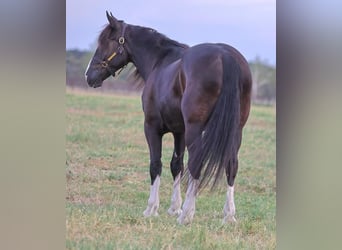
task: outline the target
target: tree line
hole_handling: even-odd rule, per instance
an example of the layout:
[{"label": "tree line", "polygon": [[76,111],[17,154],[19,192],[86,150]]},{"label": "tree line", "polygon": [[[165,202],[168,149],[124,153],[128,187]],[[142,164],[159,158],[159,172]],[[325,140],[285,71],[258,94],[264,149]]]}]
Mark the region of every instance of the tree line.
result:
[{"label": "tree line", "polygon": [[[253,82],[252,99],[253,103],[271,104],[275,104],[276,98],[276,68],[260,58],[259,56],[248,62],[252,73]],[[66,86],[73,88],[89,88],[85,80],[84,74],[88,64],[94,52],[87,51],[83,51],[76,49],[66,50]],[[112,77],[105,81],[100,91],[122,91],[137,92],[141,91],[141,86],[134,81],[134,77],[130,77],[135,69],[134,65],[129,63],[119,75],[114,78]]]}]

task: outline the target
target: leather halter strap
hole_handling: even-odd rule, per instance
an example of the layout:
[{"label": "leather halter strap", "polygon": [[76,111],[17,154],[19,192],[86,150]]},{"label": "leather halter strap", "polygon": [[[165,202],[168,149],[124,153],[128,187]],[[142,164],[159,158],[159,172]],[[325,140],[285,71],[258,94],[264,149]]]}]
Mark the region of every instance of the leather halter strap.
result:
[{"label": "leather halter strap", "polygon": [[101,66],[104,68],[106,68],[108,67],[108,63],[118,54],[116,53],[122,54],[124,50],[124,46],[125,40],[124,36],[127,25],[128,24],[123,23],[123,26],[122,33],[118,40],[119,46],[117,50],[118,51],[115,51],[105,60],[101,62]]}]

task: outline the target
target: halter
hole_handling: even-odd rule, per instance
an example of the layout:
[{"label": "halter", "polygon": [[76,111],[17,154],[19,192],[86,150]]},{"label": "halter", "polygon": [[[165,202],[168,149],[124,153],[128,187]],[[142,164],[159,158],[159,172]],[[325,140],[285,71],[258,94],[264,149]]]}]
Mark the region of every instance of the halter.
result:
[{"label": "halter", "polygon": [[[104,60],[100,63],[101,67],[107,69],[113,75],[115,75],[110,69],[108,66],[109,66],[109,62],[117,55],[117,51],[120,55],[122,54],[124,50],[124,46],[125,40],[124,36],[127,25],[124,22],[123,24],[123,28],[122,33],[118,40],[119,46],[116,52],[115,50],[106,60]],[[120,72],[121,74],[121,72],[124,67],[123,67]]]}]

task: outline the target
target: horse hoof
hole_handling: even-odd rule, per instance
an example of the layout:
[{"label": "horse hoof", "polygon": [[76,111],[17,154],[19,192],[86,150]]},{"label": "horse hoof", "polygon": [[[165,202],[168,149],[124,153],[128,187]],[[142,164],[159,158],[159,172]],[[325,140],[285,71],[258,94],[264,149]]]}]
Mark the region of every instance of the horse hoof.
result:
[{"label": "horse hoof", "polygon": [[179,216],[182,212],[182,210],[180,209],[175,209],[169,208],[168,210],[168,214],[172,216]]},{"label": "horse hoof", "polygon": [[156,211],[151,211],[149,208],[147,209],[143,212],[144,217],[159,216],[158,212]]},{"label": "horse hoof", "polygon": [[233,223],[233,224],[237,223],[237,221],[235,217],[233,216],[225,216],[222,222],[222,224]]},{"label": "horse hoof", "polygon": [[146,217],[150,217],[151,216],[149,211],[144,210],[146,211],[143,212],[143,216]]},{"label": "horse hoof", "polygon": [[177,218],[177,222],[182,225],[187,225],[191,223],[192,221],[192,219],[188,216],[182,216],[182,214]]},{"label": "horse hoof", "polygon": [[149,217],[155,216],[155,217],[159,216],[158,212],[152,213],[144,213],[146,212],[143,213],[144,217],[148,218]]}]

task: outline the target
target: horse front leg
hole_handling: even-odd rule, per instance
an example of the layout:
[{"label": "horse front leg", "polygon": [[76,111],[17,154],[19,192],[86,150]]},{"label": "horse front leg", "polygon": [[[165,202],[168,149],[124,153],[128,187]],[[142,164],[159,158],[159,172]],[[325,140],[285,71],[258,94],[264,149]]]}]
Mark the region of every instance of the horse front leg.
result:
[{"label": "horse front leg", "polygon": [[158,216],[159,200],[159,194],[160,178],[162,170],[161,154],[162,144],[162,135],[154,128],[145,123],[145,135],[149,146],[150,156],[150,175],[151,179],[150,194],[147,207],[143,213],[144,217]]},{"label": "horse front leg", "polygon": [[169,209],[168,210],[169,215],[176,216],[180,215],[182,211],[181,209],[182,201],[180,183],[181,185],[181,178],[184,168],[183,160],[184,158],[185,144],[184,137],[184,133],[173,133],[174,139],[174,150],[172,158],[170,165],[170,167],[174,182],[173,186],[173,190],[171,198],[171,204]]}]

